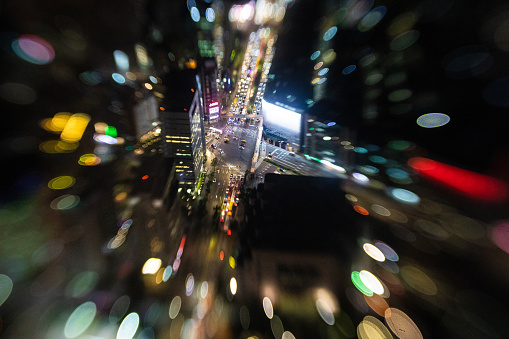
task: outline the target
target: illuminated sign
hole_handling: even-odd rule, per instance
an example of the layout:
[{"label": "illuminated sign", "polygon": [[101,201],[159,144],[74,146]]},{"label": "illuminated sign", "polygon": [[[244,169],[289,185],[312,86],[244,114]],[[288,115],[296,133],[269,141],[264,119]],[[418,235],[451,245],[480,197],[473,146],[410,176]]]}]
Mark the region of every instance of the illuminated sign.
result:
[{"label": "illuminated sign", "polygon": [[213,102],[209,104],[209,107],[218,106],[218,102]]},{"label": "illuminated sign", "polygon": [[218,113],[219,111],[219,107],[213,107],[209,109],[209,113]]}]

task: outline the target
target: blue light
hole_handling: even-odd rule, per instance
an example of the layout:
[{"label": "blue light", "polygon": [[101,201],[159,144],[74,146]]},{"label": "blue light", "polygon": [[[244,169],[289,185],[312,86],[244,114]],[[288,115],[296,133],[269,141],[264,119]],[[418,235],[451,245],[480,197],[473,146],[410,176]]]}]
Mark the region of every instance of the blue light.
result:
[{"label": "blue light", "polygon": [[377,174],[379,171],[379,169],[373,166],[369,165],[364,165],[360,167],[359,170],[365,173],[370,175]]},{"label": "blue light", "polygon": [[333,126],[337,124],[334,122],[330,122],[326,124],[329,126]]},{"label": "blue light", "polygon": [[356,68],[356,65],[350,65],[346,67],[342,70],[342,74],[345,75],[352,73]]},{"label": "blue light", "polygon": [[330,68],[325,68],[321,70],[317,73],[319,74],[317,75],[322,76],[328,73],[329,69]]},{"label": "blue light", "polygon": [[380,164],[385,164],[387,161],[384,157],[376,155],[371,155],[373,156],[369,156],[369,160],[375,163]]},{"label": "blue light", "polygon": [[354,152],[362,154],[368,153],[368,150],[362,147],[354,147]]},{"label": "blue light", "polygon": [[323,37],[324,42],[325,41],[329,41],[330,40],[336,35],[337,31],[337,27],[335,26],[332,27],[326,31]]},{"label": "blue light", "polygon": [[311,55],[310,59],[311,57],[311,60],[313,60],[317,59],[320,55],[320,51],[316,51]]},{"label": "blue light", "polygon": [[405,171],[401,169],[395,168],[390,168],[386,170],[387,175],[395,179],[405,179],[409,178],[409,174]]},{"label": "blue light", "polygon": [[125,77],[118,73],[113,73],[112,76],[113,80],[119,84],[124,84],[125,82]]},{"label": "blue light", "polygon": [[416,204],[420,202],[420,197],[414,193],[410,191],[404,189],[398,188],[389,188],[387,191],[388,195],[389,195],[395,199],[403,203],[410,204]]},{"label": "blue light", "polygon": [[310,105],[311,104],[314,102],[312,99],[307,99],[306,102],[306,104]]},{"label": "blue light", "polygon": [[368,144],[369,145],[365,145],[365,147],[368,151],[375,152],[380,150],[380,147],[378,145]]},{"label": "blue light", "polygon": [[215,13],[213,9],[211,8],[207,8],[206,11],[206,17],[207,21],[212,22],[215,20]]},{"label": "blue light", "polygon": [[370,29],[379,23],[385,15],[387,11],[386,7],[384,6],[379,6],[370,11],[369,13],[365,15],[363,19],[360,21],[359,26],[360,30],[363,31]]},{"label": "blue light", "polygon": [[326,78],[322,78],[316,83],[321,84],[322,84],[328,79]]},{"label": "blue light", "polygon": [[115,61],[116,64],[119,70],[119,71],[123,71],[125,72],[129,70],[129,59],[127,55],[127,54],[122,51],[118,50],[115,50],[113,53]]},{"label": "blue light", "polygon": [[192,7],[190,11],[191,17],[193,21],[198,22],[200,19],[200,15],[199,11],[196,7]]}]

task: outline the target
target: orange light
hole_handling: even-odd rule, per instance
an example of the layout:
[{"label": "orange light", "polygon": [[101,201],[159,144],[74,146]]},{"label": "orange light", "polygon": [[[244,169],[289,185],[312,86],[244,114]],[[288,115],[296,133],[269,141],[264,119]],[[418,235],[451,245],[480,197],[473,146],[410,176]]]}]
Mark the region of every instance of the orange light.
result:
[{"label": "orange light", "polygon": [[222,261],[224,258],[224,252],[222,251],[220,251],[220,260]]},{"label": "orange light", "polygon": [[142,178],[142,180],[145,180],[149,178],[149,175],[144,175]]},{"label": "orange light", "polygon": [[363,215],[369,215],[369,212],[364,208],[358,205],[354,205],[356,206],[353,206],[354,210],[360,214]]},{"label": "orange light", "polygon": [[231,235],[231,231],[232,230],[228,229],[227,234],[230,235]]},{"label": "orange light", "polygon": [[186,67],[190,69],[196,69],[197,65],[196,61],[192,59],[189,60],[189,61],[185,63]]},{"label": "orange light", "polygon": [[192,87],[191,92],[194,92],[194,89]]},{"label": "orange light", "polygon": [[160,109],[160,110],[165,111],[165,108],[161,106]]}]

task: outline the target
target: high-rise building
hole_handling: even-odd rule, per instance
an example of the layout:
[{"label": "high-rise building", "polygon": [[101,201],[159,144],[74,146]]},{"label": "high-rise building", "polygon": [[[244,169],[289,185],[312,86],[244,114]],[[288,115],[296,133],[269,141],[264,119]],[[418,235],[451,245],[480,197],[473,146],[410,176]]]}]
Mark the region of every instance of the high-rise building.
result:
[{"label": "high-rise building", "polygon": [[208,58],[203,60],[203,64],[201,70],[201,75],[203,95],[204,109],[204,120],[209,123],[213,123],[218,121],[220,113],[221,105],[219,99],[217,81],[218,74],[217,73],[217,66],[216,62],[214,58]]},{"label": "high-rise building", "polygon": [[198,75],[193,70],[188,70],[169,74],[166,80],[167,88],[160,114],[162,125],[162,137],[164,156],[174,159],[177,178],[182,186],[193,186],[199,177],[203,167],[203,162],[205,155],[205,144],[203,120],[203,102],[201,96],[200,80]]}]

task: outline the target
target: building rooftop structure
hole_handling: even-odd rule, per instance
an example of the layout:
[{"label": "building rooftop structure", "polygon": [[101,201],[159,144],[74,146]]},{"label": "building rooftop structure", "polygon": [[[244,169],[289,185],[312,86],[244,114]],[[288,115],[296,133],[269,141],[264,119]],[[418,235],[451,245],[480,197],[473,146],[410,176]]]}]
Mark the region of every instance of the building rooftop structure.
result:
[{"label": "building rooftop structure", "polygon": [[256,229],[256,239],[264,239],[255,242],[256,246],[267,248],[273,247],[304,251],[314,250],[325,251],[330,250],[335,251],[339,245],[338,241],[346,235],[352,236],[351,206],[349,205],[341,188],[341,179],[317,177],[282,175],[270,173],[265,176],[264,184],[258,187],[256,203],[254,207],[257,211],[257,217],[253,224]]}]

